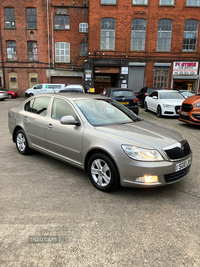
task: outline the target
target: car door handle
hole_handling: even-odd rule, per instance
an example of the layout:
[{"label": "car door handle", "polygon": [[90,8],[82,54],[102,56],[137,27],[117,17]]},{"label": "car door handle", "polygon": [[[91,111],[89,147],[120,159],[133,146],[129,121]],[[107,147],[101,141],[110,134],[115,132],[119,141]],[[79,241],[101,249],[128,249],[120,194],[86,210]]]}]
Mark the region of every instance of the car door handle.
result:
[{"label": "car door handle", "polygon": [[52,124],[48,124],[48,128],[51,128],[49,129],[53,128],[53,125]]},{"label": "car door handle", "polygon": [[26,121],[27,121],[27,117],[24,117],[23,120]]}]

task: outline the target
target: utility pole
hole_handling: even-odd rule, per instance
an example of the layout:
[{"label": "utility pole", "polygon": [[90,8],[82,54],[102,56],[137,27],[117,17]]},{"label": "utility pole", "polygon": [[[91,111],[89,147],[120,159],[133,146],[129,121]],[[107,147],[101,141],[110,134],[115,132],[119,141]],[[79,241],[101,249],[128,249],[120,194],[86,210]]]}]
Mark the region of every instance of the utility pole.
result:
[{"label": "utility pole", "polygon": [[3,51],[2,44],[1,29],[1,24],[0,26],[0,38],[1,52],[2,64],[3,78],[3,85],[5,89],[5,77],[4,66]]}]

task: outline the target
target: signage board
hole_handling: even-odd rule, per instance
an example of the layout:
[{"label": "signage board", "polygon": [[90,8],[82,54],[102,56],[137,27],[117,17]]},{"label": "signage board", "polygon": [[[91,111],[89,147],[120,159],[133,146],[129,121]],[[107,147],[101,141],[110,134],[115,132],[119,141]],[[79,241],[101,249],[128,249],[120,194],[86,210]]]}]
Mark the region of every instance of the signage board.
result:
[{"label": "signage board", "polygon": [[173,75],[197,75],[198,69],[198,62],[174,62],[173,65]]}]

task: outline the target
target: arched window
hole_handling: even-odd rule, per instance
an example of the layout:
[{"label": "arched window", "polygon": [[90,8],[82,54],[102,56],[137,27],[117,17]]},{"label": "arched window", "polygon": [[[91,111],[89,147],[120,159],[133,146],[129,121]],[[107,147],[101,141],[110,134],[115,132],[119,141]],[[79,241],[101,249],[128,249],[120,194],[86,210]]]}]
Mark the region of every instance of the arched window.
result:
[{"label": "arched window", "polygon": [[70,43],[66,42],[56,42],[55,45],[55,62],[61,62],[66,63],[70,62]]},{"label": "arched window", "polygon": [[132,22],[131,39],[131,50],[145,50],[145,45],[146,27],[146,20],[144,19],[133,19]]},{"label": "arched window", "polygon": [[87,34],[88,30],[88,23],[80,23],[79,26],[79,32],[86,32]]},{"label": "arched window", "polygon": [[199,21],[195,20],[186,20],[185,22],[184,31],[183,42],[183,46],[182,50],[185,51],[196,51],[197,41],[198,33],[198,29]]},{"label": "arched window", "polygon": [[101,20],[101,45],[100,43],[101,50],[114,50],[115,48],[115,19],[109,18],[104,18],[102,19]]},{"label": "arched window", "polygon": [[171,45],[172,28],[172,24],[173,24],[172,20],[168,19],[161,19],[160,21],[159,19],[158,25],[157,42],[157,46],[156,50],[159,51],[170,51]]}]

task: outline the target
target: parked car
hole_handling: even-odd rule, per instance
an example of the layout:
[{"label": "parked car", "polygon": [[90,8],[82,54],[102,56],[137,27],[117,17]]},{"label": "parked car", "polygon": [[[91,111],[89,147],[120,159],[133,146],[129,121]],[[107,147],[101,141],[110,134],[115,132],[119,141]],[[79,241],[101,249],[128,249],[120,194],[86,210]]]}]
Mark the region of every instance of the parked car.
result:
[{"label": "parked car", "polygon": [[140,104],[141,108],[144,108],[144,104],[146,96],[148,96],[152,91],[157,90],[163,90],[163,88],[151,87],[144,87],[138,92],[137,97],[139,101],[139,106]]},{"label": "parked car", "polygon": [[145,98],[145,102],[144,107],[146,111],[150,110],[156,113],[158,117],[163,116],[161,115],[174,116],[179,116],[180,106],[181,108],[182,103],[184,100],[184,98],[179,92],[171,90],[154,90],[150,95]]},{"label": "parked car", "polygon": [[30,88],[25,91],[25,95],[26,97],[30,97],[34,95],[46,93],[58,93],[60,90],[65,89],[65,84],[38,84],[36,85],[31,88]]},{"label": "parked car", "polygon": [[81,93],[85,93],[84,88],[82,85],[74,84],[70,85],[67,85],[64,90],[59,91],[62,92],[70,92]]},{"label": "parked car", "polygon": [[102,94],[104,96],[110,97],[115,100],[126,106],[127,108],[131,109],[134,113],[138,115],[139,113],[139,106],[138,99],[135,94],[135,92],[131,89],[126,89],[111,87],[105,87]]},{"label": "parked car", "polygon": [[187,98],[194,95],[194,92],[189,90],[178,90],[179,93],[185,98]]},{"label": "parked car", "polygon": [[[92,184],[98,189],[104,191],[108,191],[116,189],[120,185],[128,187],[152,187],[166,185],[179,181],[189,173],[192,160],[192,153],[188,143],[181,134],[171,129],[166,128],[140,118],[127,108],[111,98],[96,95],[84,94],[58,94],[46,94],[34,96],[27,99],[18,106],[10,109],[8,115],[8,122],[9,130],[20,154],[25,155],[30,153],[32,149],[48,155],[87,171]],[[32,160],[30,157],[30,165]]]},{"label": "parked car", "polygon": [[200,125],[200,93],[196,94],[198,95],[194,95],[184,100],[181,107],[179,115],[179,119],[180,121],[195,125]]},{"label": "parked car", "polygon": [[6,90],[2,90],[1,88],[0,93],[0,101],[3,101],[8,97],[7,92]]},{"label": "parked car", "polygon": [[7,94],[9,99],[10,99],[14,98],[19,97],[19,93],[15,91],[13,91],[7,90]]}]

